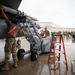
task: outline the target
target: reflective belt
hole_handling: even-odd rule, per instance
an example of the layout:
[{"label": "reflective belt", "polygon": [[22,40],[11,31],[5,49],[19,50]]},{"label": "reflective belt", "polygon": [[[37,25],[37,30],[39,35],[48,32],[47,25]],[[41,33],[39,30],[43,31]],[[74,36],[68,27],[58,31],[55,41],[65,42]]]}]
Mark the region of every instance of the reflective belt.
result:
[{"label": "reflective belt", "polygon": [[15,25],[12,29],[7,32],[7,34],[9,34],[15,30],[16,28],[16,27]]}]

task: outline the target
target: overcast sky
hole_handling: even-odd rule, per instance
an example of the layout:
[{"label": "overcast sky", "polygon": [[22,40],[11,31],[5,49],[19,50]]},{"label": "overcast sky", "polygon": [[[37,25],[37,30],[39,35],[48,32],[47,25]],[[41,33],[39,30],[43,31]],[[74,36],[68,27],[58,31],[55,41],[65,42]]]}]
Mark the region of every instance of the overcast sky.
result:
[{"label": "overcast sky", "polygon": [[19,8],[19,10],[23,11],[29,15],[31,15],[31,16],[36,18],[41,22],[51,22],[61,26],[62,27],[66,27],[71,28],[69,27],[74,28],[75,28],[75,0],[22,0],[21,4]]}]

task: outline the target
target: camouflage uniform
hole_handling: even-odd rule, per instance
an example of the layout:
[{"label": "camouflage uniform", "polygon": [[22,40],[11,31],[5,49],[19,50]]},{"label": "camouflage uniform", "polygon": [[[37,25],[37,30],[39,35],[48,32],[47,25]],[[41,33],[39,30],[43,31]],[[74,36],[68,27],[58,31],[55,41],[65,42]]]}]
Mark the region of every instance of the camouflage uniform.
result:
[{"label": "camouflage uniform", "polygon": [[13,61],[17,61],[18,59],[17,58],[16,49],[17,51],[16,46],[16,42],[15,38],[8,38],[6,39],[5,50],[5,62],[7,63],[8,62],[10,57],[10,53],[12,53]]},{"label": "camouflage uniform", "polygon": [[[13,61],[14,61],[14,65],[12,66],[17,67],[17,61],[18,61],[17,57],[17,53],[16,52],[17,48],[16,45],[17,47],[16,39],[15,39],[17,34],[20,30],[21,29],[16,27],[16,29],[9,34],[7,34],[6,42],[5,47],[5,64],[7,67],[6,63],[7,65],[10,57],[11,52],[12,53]],[[6,20],[7,28],[7,32],[11,30],[15,25],[16,24],[13,24],[9,21],[11,20]],[[8,70],[10,68],[6,67],[8,68],[4,67],[3,66],[2,70]]]},{"label": "camouflage uniform", "polygon": [[[19,30],[16,26],[16,21],[14,19],[11,21],[13,21],[12,23],[9,19],[8,21],[8,18],[4,12],[3,9],[2,5],[0,3],[0,10],[3,17],[6,21],[5,20],[7,27],[7,33],[6,31],[7,35],[5,47],[5,59],[4,68],[3,66],[2,70],[9,70],[9,67],[8,62],[10,57],[10,53],[12,53],[13,60],[14,62],[13,66],[16,67],[17,67],[17,60],[18,62],[16,51],[16,41],[15,37],[16,39],[16,34],[17,34]],[[14,23],[15,23],[15,24],[11,24]]]}]

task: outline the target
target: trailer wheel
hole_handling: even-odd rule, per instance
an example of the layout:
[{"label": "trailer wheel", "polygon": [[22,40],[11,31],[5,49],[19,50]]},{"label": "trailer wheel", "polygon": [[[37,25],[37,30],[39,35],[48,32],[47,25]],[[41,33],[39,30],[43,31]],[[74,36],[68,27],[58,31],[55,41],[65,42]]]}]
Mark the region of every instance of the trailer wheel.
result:
[{"label": "trailer wheel", "polygon": [[35,50],[31,52],[31,60],[34,61],[38,59],[39,57],[39,55]]},{"label": "trailer wheel", "polygon": [[17,55],[18,59],[22,59],[23,58],[25,54],[25,50],[23,49],[19,49],[17,53]]}]

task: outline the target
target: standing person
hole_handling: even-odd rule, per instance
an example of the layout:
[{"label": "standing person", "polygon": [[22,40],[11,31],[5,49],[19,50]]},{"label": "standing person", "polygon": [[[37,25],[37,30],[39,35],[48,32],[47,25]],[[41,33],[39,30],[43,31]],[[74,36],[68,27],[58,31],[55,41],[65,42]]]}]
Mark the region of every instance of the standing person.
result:
[{"label": "standing person", "polygon": [[43,29],[45,29],[43,38],[44,37],[45,39],[45,37],[50,36],[50,34],[46,27]]},{"label": "standing person", "polygon": [[9,63],[10,55],[12,52],[12,57],[14,62],[13,65],[15,68],[19,66],[17,64],[18,60],[16,50],[17,50],[16,45],[16,36],[19,31],[20,31],[16,26],[17,23],[13,24],[8,18],[4,12],[2,8],[2,5],[0,5],[0,11],[2,15],[5,20],[7,27],[7,32],[6,33],[7,35],[5,47],[5,58],[4,65],[2,69],[3,70],[9,70]]}]

